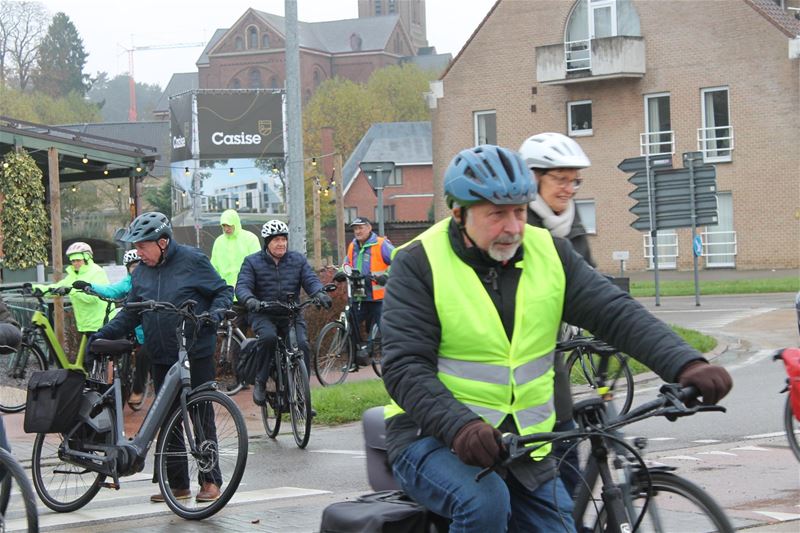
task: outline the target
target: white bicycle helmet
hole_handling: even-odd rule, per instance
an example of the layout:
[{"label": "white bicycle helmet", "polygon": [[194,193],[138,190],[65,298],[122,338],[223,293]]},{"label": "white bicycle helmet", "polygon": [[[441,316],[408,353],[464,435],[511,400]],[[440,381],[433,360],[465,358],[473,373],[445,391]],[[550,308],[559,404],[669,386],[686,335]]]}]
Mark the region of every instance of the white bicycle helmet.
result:
[{"label": "white bicycle helmet", "polygon": [[266,240],[268,240],[275,236],[282,235],[288,236],[289,232],[288,226],[283,222],[279,220],[274,219],[269,221],[264,224],[261,230],[261,236]]},{"label": "white bicycle helmet", "polygon": [[559,133],[549,132],[532,136],[523,142],[519,150],[520,154],[524,160],[527,167],[533,169],[572,168],[586,168],[590,166],[591,162],[579,145],[571,138]]},{"label": "white bicycle helmet", "polygon": [[65,254],[68,258],[72,255],[81,253],[88,254],[89,258],[93,256],[93,252],[91,247],[87,243],[78,241],[71,244],[67,249]]},{"label": "white bicycle helmet", "polygon": [[132,249],[126,251],[123,256],[123,265],[127,267],[129,265],[133,263],[139,262],[142,260],[138,254],[137,250]]}]

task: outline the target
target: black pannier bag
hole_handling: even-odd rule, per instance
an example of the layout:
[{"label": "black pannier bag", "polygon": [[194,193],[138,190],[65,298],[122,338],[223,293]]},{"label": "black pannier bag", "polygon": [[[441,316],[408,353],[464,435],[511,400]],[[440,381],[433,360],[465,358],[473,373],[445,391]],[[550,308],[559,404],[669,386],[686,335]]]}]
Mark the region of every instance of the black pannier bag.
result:
[{"label": "black pannier bag", "polygon": [[250,385],[254,384],[260,361],[262,343],[256,338],[248,338],[242,344],[238,355],[238,359],[236,367],[236,374],[239,381]]},{"label": "black pannier bag", "polygon": [[64,369],[52,369],[43,371],[34,372],[29,380],[24,421],[24,432],[29,433],[64,433],[70,430],[75,424],[82,399],[85,381],[85,375],[81,372],[72,371]]},{"label": "black pannier bag", "polygon": [[409,498],[401,491],[383,491],[363,495],[353,501],[333,503],[325,508],[323,512],[320,533],[420,533],[426,531],[427,517],[427,510]]}]

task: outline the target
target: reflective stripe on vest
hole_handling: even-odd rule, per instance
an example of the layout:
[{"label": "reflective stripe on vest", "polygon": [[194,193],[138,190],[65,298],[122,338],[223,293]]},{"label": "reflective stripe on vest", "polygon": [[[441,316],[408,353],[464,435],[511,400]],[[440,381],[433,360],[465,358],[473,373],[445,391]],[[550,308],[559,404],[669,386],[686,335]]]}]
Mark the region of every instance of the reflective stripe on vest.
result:
[{"label": "reflective stripe on vest", "polygon": [[[385,238],[378,236],[375,243],[367,243],[359,249],[359,257],[363,257],[368,248],[370,252],[370,274],[377,276],[385,273],[389,266],[384,261],[382,255],[382,246]],[[373,280],[371,283],[373,300],[383,300],[385,293],[385,287],[379,285]],[[348,245],[347,256],[350,260],[351,266],[355,269],[361,270],[361,265],[357,264],[358,258],[354,256],[354,245],[356,241],[354,240]]]},{"label": "reflective stripe on vest", "polygon": [[[565,284],[563,268],[549,232],[526,225],[523,241],[523,259],[515,266],[522,269],[515,300],[514,335],[509,343],[500,317],[485,287],[473,269],[457,257],[450,244],[448,235],[449,219],[445,219],[419,236],[431,266],[437,314],[442,327],[437,376],[458,400],[496,428],[508,415],[512,416],[521,435],[551,431],[555,421],[553,398],[553,354],[562,312]],[[387,419],[403,411],[394,403],[385,409]],[[532,453],[534,457],[545,456],[550,450],[549,444]]]}]

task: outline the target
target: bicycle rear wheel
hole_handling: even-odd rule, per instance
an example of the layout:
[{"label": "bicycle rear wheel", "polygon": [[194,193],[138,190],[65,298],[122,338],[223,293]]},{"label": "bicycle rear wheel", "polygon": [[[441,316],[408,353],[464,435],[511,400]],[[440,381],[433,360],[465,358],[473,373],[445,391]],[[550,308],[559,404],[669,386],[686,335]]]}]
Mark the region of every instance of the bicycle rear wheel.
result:
[{"label": "bicycle rear wheel", "polygon": [[346,379],[353,361],[354,357],[352,340],[344,324],[338,321],[334,321],[325,325],[318,336],[313,359],[314,371],[320,383],[324,386],[328,386],[343,383]]},{"label": "bicycle rear wheel", "polygon": [[792,391],[790,390],[787,394],[784,415],[784,426],[790,447],[797,460],[800,461],[800,423],[794,415],[791,404],[791,395]]},{"label": "bicycle rear wheel", "polygon": [[24,410],[26,401],[28,382],[33,372],[47,369],[47,362],[39,346],[32,344],[23,343],[17,351],[9,354],[0,354],[0,411],[7,413],[14,413]]},{"label": "bicycle rear wheel", "polygon": [[571,393],[573,400],[577,401],[597,395],[599,365],[602,357],[610,357],[605,384],[613,394],[613,402],[617,414],[624,414],[628,412],[632,404],[634,393],[634,384],[632,374],[627,364],[627,358],[618,352],[606,356],[576,348],[567,358],[566,367],[570,377]]},{"label": "bicycle rear wheel", "polygon": [[2,519],[2,531],[13,530],[25,530],[29,532],[38,532],[38,515],[35,494],[30,484],[21,465],[14,456],[4,449],[0,449],[0,473],[2,473],[2,482],[0,482],[0,519]]},{"label": "bicycle rear wheel", "polygon": [[66,462],[59,457],[59,449],[63,442],[63,434],[40,434],[36,436],[33,447],[32,460],[32,474],[35,490],[44,504],[49,508],[57,512],[71,512],[81,508],[91,501],[100,489],[100,485],[105,479],[105,475]]},{"label": "bicycle rear wheel", "polygon": [[[181,407],[174,410],[160,433],[156,451],[156,473],[160,488],[170,509],[183,519],[200,520],[213,515],[224,507],[237,490],[246,466],[248,441],[244,418],[233,400],[218,391],[202,391],[189,397],[187,403],[189,435],[184,432],[185,423]],[[194,497],[178,500],[173,491],[191,489],[192,484],[214,483],[220,490],[219,497],[212,501],[201,501]],[[194,441],[197,453],[193,455],[189,438]]]},{"label": "bicycle rear wheel", "polygon": [[382,338],[379,325],[377,323],[372,326],[370,338],[371,354],[371,364],[373,369],[378,377],[382,377]]},{"label": "bicycle rear wheel", "polygon": [[[640,475],[630,501],[632,514],[631,519],[635,521],[641,513],[648,494],[648,488],[652,486],[652,497],[647,504],[647,508],[637,531],[642,533],[659,532],[705,533],[710,532],[731,533],[735,530],[720,506],[705,492],[697,485],[672,473],[666,472],[651,471],[649,483],[645,475]],[[601,532],[606,531],[607,519],[606,512],[602,508],[592,531]]]},{"label": "bicycle rear wheel", "polygon": [[310,438],[311,426],[311,399],[308,375],[304,362],[300,357],[291,366],[288,375],[288,386],[290,413],[293,433],[296,444],[301,449],[306,447]]}]

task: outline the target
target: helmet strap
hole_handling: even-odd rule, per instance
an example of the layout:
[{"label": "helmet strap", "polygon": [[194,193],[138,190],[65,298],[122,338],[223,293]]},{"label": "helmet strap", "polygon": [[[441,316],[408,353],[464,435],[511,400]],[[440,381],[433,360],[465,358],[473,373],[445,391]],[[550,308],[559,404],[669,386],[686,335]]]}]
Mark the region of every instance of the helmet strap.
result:
[{"label": "helmet strap", "polygon": [[[167,249],[169,245],[169,239],[164,237],[160,237],[155,241],[160,250],[160,254],[159,261],[155,264],[157,266],[161,264],[165,261],[165,254]],[[160,242],[163,238],[166,242],[166,246],[162,247]]]}]

